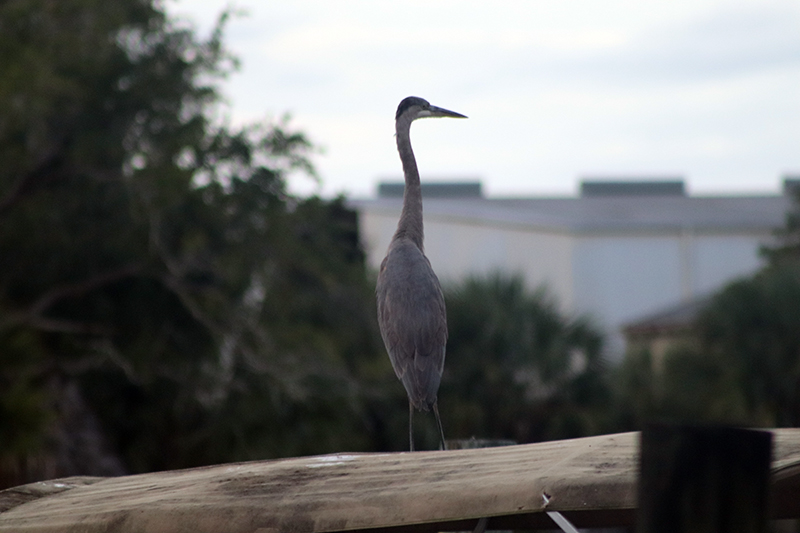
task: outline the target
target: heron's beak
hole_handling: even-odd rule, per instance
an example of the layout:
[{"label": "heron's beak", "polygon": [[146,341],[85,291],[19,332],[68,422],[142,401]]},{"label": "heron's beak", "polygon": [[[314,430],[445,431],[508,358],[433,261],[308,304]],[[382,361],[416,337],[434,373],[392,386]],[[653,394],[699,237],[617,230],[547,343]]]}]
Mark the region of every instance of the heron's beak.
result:
[{"label": "heron's beak", "polygon": [[462,114],[448,110],[446,109],[431,105],[428,109],[420,113],[420,117],[441,117],[464,118],[469,118]]}]

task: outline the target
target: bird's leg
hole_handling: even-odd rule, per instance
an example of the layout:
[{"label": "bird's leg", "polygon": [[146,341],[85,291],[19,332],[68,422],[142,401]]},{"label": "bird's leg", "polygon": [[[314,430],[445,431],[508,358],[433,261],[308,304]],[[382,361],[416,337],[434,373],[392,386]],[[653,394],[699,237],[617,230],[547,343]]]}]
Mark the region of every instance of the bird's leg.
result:
[{"label": "bird's leg", "polygon": [[409,398],[409,433],[410,451],[412,452],[414,451],[413,432],[413,423],[412,425],[413,418],[413,414],[414,408],[412,403]]},{"label": "bird's leg", "polygon": [[447,449],[442,425],[441,420],[438,409],[438,400],[433,403],[433,409],[438,427],[440,434],[442,451]]}]

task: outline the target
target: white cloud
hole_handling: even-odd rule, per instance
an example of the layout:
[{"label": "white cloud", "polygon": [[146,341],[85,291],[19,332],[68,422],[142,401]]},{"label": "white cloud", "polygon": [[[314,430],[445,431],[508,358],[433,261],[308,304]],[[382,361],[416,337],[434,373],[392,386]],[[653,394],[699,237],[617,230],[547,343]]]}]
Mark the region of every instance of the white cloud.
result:
[{"label": "white cloud", "polygon": [[[370,194],[378,177],[401,174],[392,136],[394,108],[402,97],[413,94],[470,116],[470,120],[415,124],[413,137],[423,175],[482,175],[490,193],[572,192],[579,176],[621,173],[659,175],[679,173],[688,177],[691,190],[776,190],[780,173],[800,169],[800,96],[800,4],[788,1],[689,0],[648,2],[586,0],[557,2],[502,1],[498,2],[438,1],[370,2],[366,1],[267,3],[238,0],[252,15],[231,22],[226,41],[243,60],[243,70],[225,85],[237,120],[248,121],[292,111],[296,124],[327,149],[317,160],[327,194],[342,191]],[[202,28],[208,28],[226,0],[183,0],[167,7],[197,17]]]}]

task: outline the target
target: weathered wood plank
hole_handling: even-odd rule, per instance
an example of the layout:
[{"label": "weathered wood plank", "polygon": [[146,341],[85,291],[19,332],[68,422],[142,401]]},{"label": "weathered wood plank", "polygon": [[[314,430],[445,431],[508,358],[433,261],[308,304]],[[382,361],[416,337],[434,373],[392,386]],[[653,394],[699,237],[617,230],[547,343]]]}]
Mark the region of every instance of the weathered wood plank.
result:
[{"label": "weathered wood plank", "polygon": [[33,483],[11,488],[6,490],[0,491],[0,513],[9,509],[40,498],[69,490],[76,487],[88,485],[106,479],[101,477],[83,476],[76,476],[74,477],[64,478]]},{"label": "weathered wood plank", "polygon": [[[470,528],[480,516],[492,516],[488,528],[550,525],[544,512],[543,491],[551,498],[547,509],[560,511],[577,525],[630,524],[635,513],[638,434],[628,433],[570,440],[494,448],[430,452],[375,454],[342,454],[234,464],[106,479],[86,486],[79,486],[18,505],[0,513],[0,532],[38,533],[63,532],[147,532],[240,533],[283,531],[324,532],[358,530],[428,531]],[[800,486],[800,430],[775,430],[774,485],[790,492]],[[775,516],[800,516],[797,499],[772,498],[780,505],[772,509]],[[4,497],[0,492],[0,509]]]}]

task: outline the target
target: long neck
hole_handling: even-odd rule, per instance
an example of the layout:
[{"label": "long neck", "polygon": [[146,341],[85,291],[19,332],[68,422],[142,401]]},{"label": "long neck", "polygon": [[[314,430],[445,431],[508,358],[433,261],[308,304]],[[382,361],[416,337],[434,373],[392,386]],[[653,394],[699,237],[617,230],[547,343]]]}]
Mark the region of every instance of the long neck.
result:
[{"label": "long neck", "polygon": [[397,146],[403,168],[405,179],[405,184],[402,210],[398,226],[393,239],[406,238],[411,239],[422,251],[424,238],[423,229],[422,198],[420,180],[418,169],[410,141],[410,127],[411,121],[397,120],[396,129]]}]

